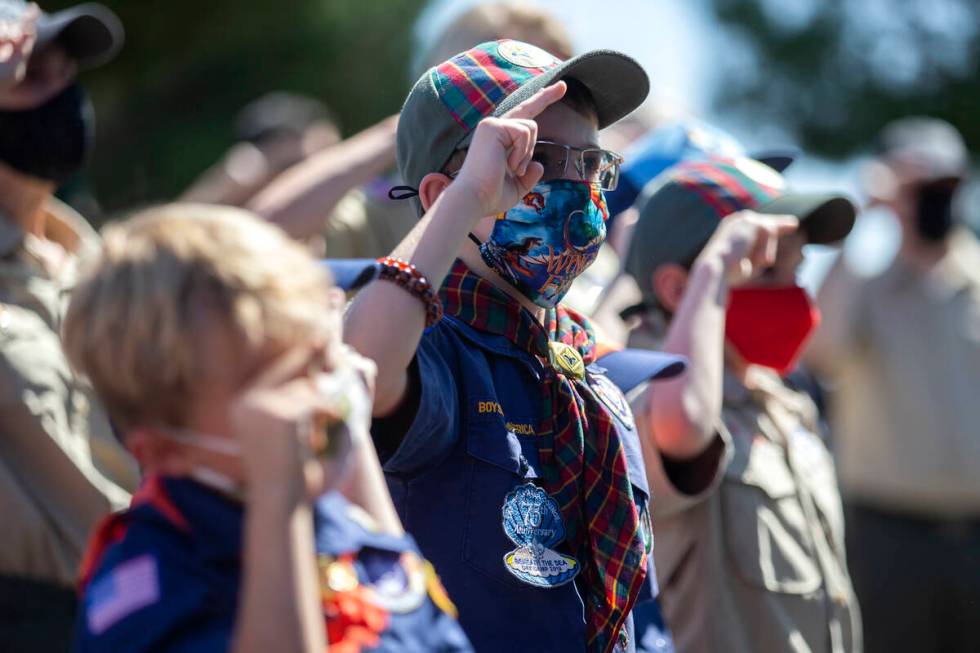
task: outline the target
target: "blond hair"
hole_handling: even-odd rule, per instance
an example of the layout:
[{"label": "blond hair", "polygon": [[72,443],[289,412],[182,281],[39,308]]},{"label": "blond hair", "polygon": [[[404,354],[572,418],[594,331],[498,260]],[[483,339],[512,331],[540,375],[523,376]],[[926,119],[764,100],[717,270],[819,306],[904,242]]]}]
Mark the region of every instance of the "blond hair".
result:
[{"label": "blond hair", "polygon": [[104,229],[102,249],[73,293],[64,325],[65,349],[73,365],[90,379],[118,427],[125,430],[141,424],[183,425],[191,395],[208,372],[204,338],[209,329],[224,328],[250,352],[316,339],[325,324],[330,284],[328,273],[281,230],[240,209],[192,204],[170,204],[144,212]]},{"label": "blond hair", "polygon": [[565,26],[552,15],[538,8],[512,1],[478,5],[459,16],[444,30],[436,41],[426,52],[421,62],[423,70],[418,71],[419,76],[425,69],[439,64],[453,56],[484,42],[507,38],[529,43],[545,50],[561,59],[568,59],[574,54],[570,36]]}]

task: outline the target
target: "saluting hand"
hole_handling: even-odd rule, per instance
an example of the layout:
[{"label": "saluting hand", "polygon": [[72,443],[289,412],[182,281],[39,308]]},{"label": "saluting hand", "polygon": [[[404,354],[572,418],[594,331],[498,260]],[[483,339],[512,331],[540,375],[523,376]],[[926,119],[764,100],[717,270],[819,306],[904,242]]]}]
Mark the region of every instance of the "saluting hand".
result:
[{"label": "saluting hand", "polygon": [[33,49],[36,38],[36,22],[39,15],[38,5],[31,3],[16,21],[0,21],[0,91],[11,88],[22,82],[26,74],[27,64]]},{"label": "saluting hand", "polygon": [[499,118],[486,118],[480,122],[476,129],[464,163],[454,183],[458,190],[472,195],[477,200],[481,217],[495,215],[514,207],[539,181],[543,172],[543,165],[532,160],[538,132],[538,128],[534,118],[563,97],[567,89],[565,82],[559,82],[541,90]]},{"label": "saluting hand", "polygon": [[[298,348],[285,354],[267,367],[233,403],[231,413],[235,434],[242,446],[242,459],[250,501],[270,497],[294,505],[314,499],[335,483],[341,470],[324,457],[329,444],[327,426],[341,421],[350,416],[339,414],[333,397],[326,396],[317,383],[317,377],[329,373],[321,372],[310,374],[310,368],[318,358],[310,349]],[[374,365],[354,354],[345,353],[337,359],[352,367],[361,376],[353,376],[352,382],[370,383]],[[370,410],[366,406],[361,412],[361,428],[367,430]],[[345,392],[353,393],[356,388],[348,387]],[[369,406],[370,400],[365,398],[364,403]]]},{"label": "saluting hand", "polygon": [[745,210],[725,217],[698,258],[701,261],[717,260],[721,262],[728,284],[733,287],[744,283],[756,277],[775,263],[779,238],[798,229],[800,223],[796,217],[789,215],[767,215]]}]

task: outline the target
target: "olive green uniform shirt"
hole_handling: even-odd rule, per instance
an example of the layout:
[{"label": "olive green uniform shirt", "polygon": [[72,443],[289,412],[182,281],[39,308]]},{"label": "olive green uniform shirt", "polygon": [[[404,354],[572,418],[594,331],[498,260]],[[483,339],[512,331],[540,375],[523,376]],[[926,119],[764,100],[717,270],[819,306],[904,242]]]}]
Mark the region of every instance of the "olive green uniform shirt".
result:
[{"label": "olive green uniform shirt", "polygon": [[323,255],[327,258],[377,258],[390,254],[401,241],[418,222],[419,218],[411,202],[394,200],[374,194],[370,196],[363,190],[357,189],[350,192],[340,201],[327,223],[323,236],[324,244]]},{"label": "olive green uniform shirt", "polygon": [[[807,396],[788,389],[777,375],[761,368],[752,368],[752,391],[728,374],[725,381],[723,408],[716,441],[694,461],[669,461],[644,439],[648,478],[651,488],[655,542],[654,551],[663,611],[679,653],[841,653],[861,650],[860,619],[845,560],[843,516],[832,457],[817,433],[815,406]],[[652,348],[658,340],[641,330],[632,332],[630,346]],[[643,406],[634,405],[641,431],[645,433]]]},{"label": "olive green uniform shirt", "polygon": [[88,386],[72,372],[63,352],[59,335],[69,292],[77,274],[77,257],[97,244],[96,233],[66,206],[52,202],[46,226],[46,240],[27,235],[7,219],[0,217],[0,516],[0,574],[41,580],[69,586],[74,584],[80,560],[92,527],[108,512],[125,507],[138,478],[135,463],[114,438],[104,414]]}]

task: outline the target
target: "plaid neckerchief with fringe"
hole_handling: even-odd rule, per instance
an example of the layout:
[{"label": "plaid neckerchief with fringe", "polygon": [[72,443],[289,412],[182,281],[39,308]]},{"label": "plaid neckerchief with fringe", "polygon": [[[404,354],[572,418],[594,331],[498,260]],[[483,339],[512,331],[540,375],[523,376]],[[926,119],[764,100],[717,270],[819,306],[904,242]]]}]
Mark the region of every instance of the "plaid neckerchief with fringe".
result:
[{"label": "plaid neckerchief with fringe", "polygon": [[575,347],[587,366],[595,359],[595,339],[587,319],[566,308],[548,309],[544,327],[514,299],[456,261],[441,290],[445,313],[481,331],[504,336],[518,348],[536,356],[546,364],[542,385],[542,401],[539,451],[546,491],[557,501],[565,521],[567,542],[572,552],[584,563],[588,652],[606,653],[613,648],[647,574],[646,552],[640,532],[640,521],[629,478],[624,450],[611,416],[586,381],[567,377],[550,364],[550,340]]}]

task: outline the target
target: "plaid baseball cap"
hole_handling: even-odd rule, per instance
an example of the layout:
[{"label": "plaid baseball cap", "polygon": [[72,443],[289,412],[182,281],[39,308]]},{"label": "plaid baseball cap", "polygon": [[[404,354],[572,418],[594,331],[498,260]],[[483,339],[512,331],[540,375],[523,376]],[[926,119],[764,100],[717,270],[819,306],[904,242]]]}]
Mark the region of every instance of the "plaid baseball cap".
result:
[{"label": "plaid baseball cap", "polygon": [[614,216],[631,207],[647,184],[665,170],[682,161],[712,157],[731,158],[747,156],[762,162],[782,173],[797,157],[797,152],[790,148],[772,149],[748,153],[732,135],[713,125],[694,119],[687,119],[682,121],[655,127],[623,153],[626,161],[622,168],[617,189],[605,193],[610,216]]},{"label": "plaid baseball cap", "polygon": [[645,99],[649,91],[649,79],[639,64],[626,55],[611,50],[595,50],[564,61],[535,46],[515,40],[504,39],[480,44],[430,69],[415,83],[402,109],[397,130],[397,155],[399,170],[405,183],[417,189],[424,175],[441,170],[455,150],[465,147],[478,123],[488,116],[500,116],[530,97],[539,90],[562,79],[575,79],[590,90],[597,106],[599,129],[608,126],[636,109]]},{"label": "plaid baseball cap", "polygon": [[[117,54],[122,45],[124,32],[121,21],[111,10],[100,4],[88,3],[79,5],[54,13],[41,12],[36,23],[37,37],[34,52],[40,52],[52,43],[57,42],[63,45],[70,56],[76,60],[80,69],[91,69],[109,61]],[[24,0],[0,0],[0,21],[17,21],[30,5]]]},{"label": "plaid baseball cap", "polygon": [[653,271],[664,263],[688,264],[698,255],[724,217],[741,210],[751,210],[766,214],[788,214],[798,218],[809,244],[830,244],[840,241],[850,232],[856,217],[855,205],[847,198],[834,193],[798,193],[789,190],[781,174],[760,162],[747,158],[712,159],[680,163],[667,171],[650,184],[639,201],[639,216],[624,264],[625,271],[639,281],[645,299],[652,299],[649,280]]}]

